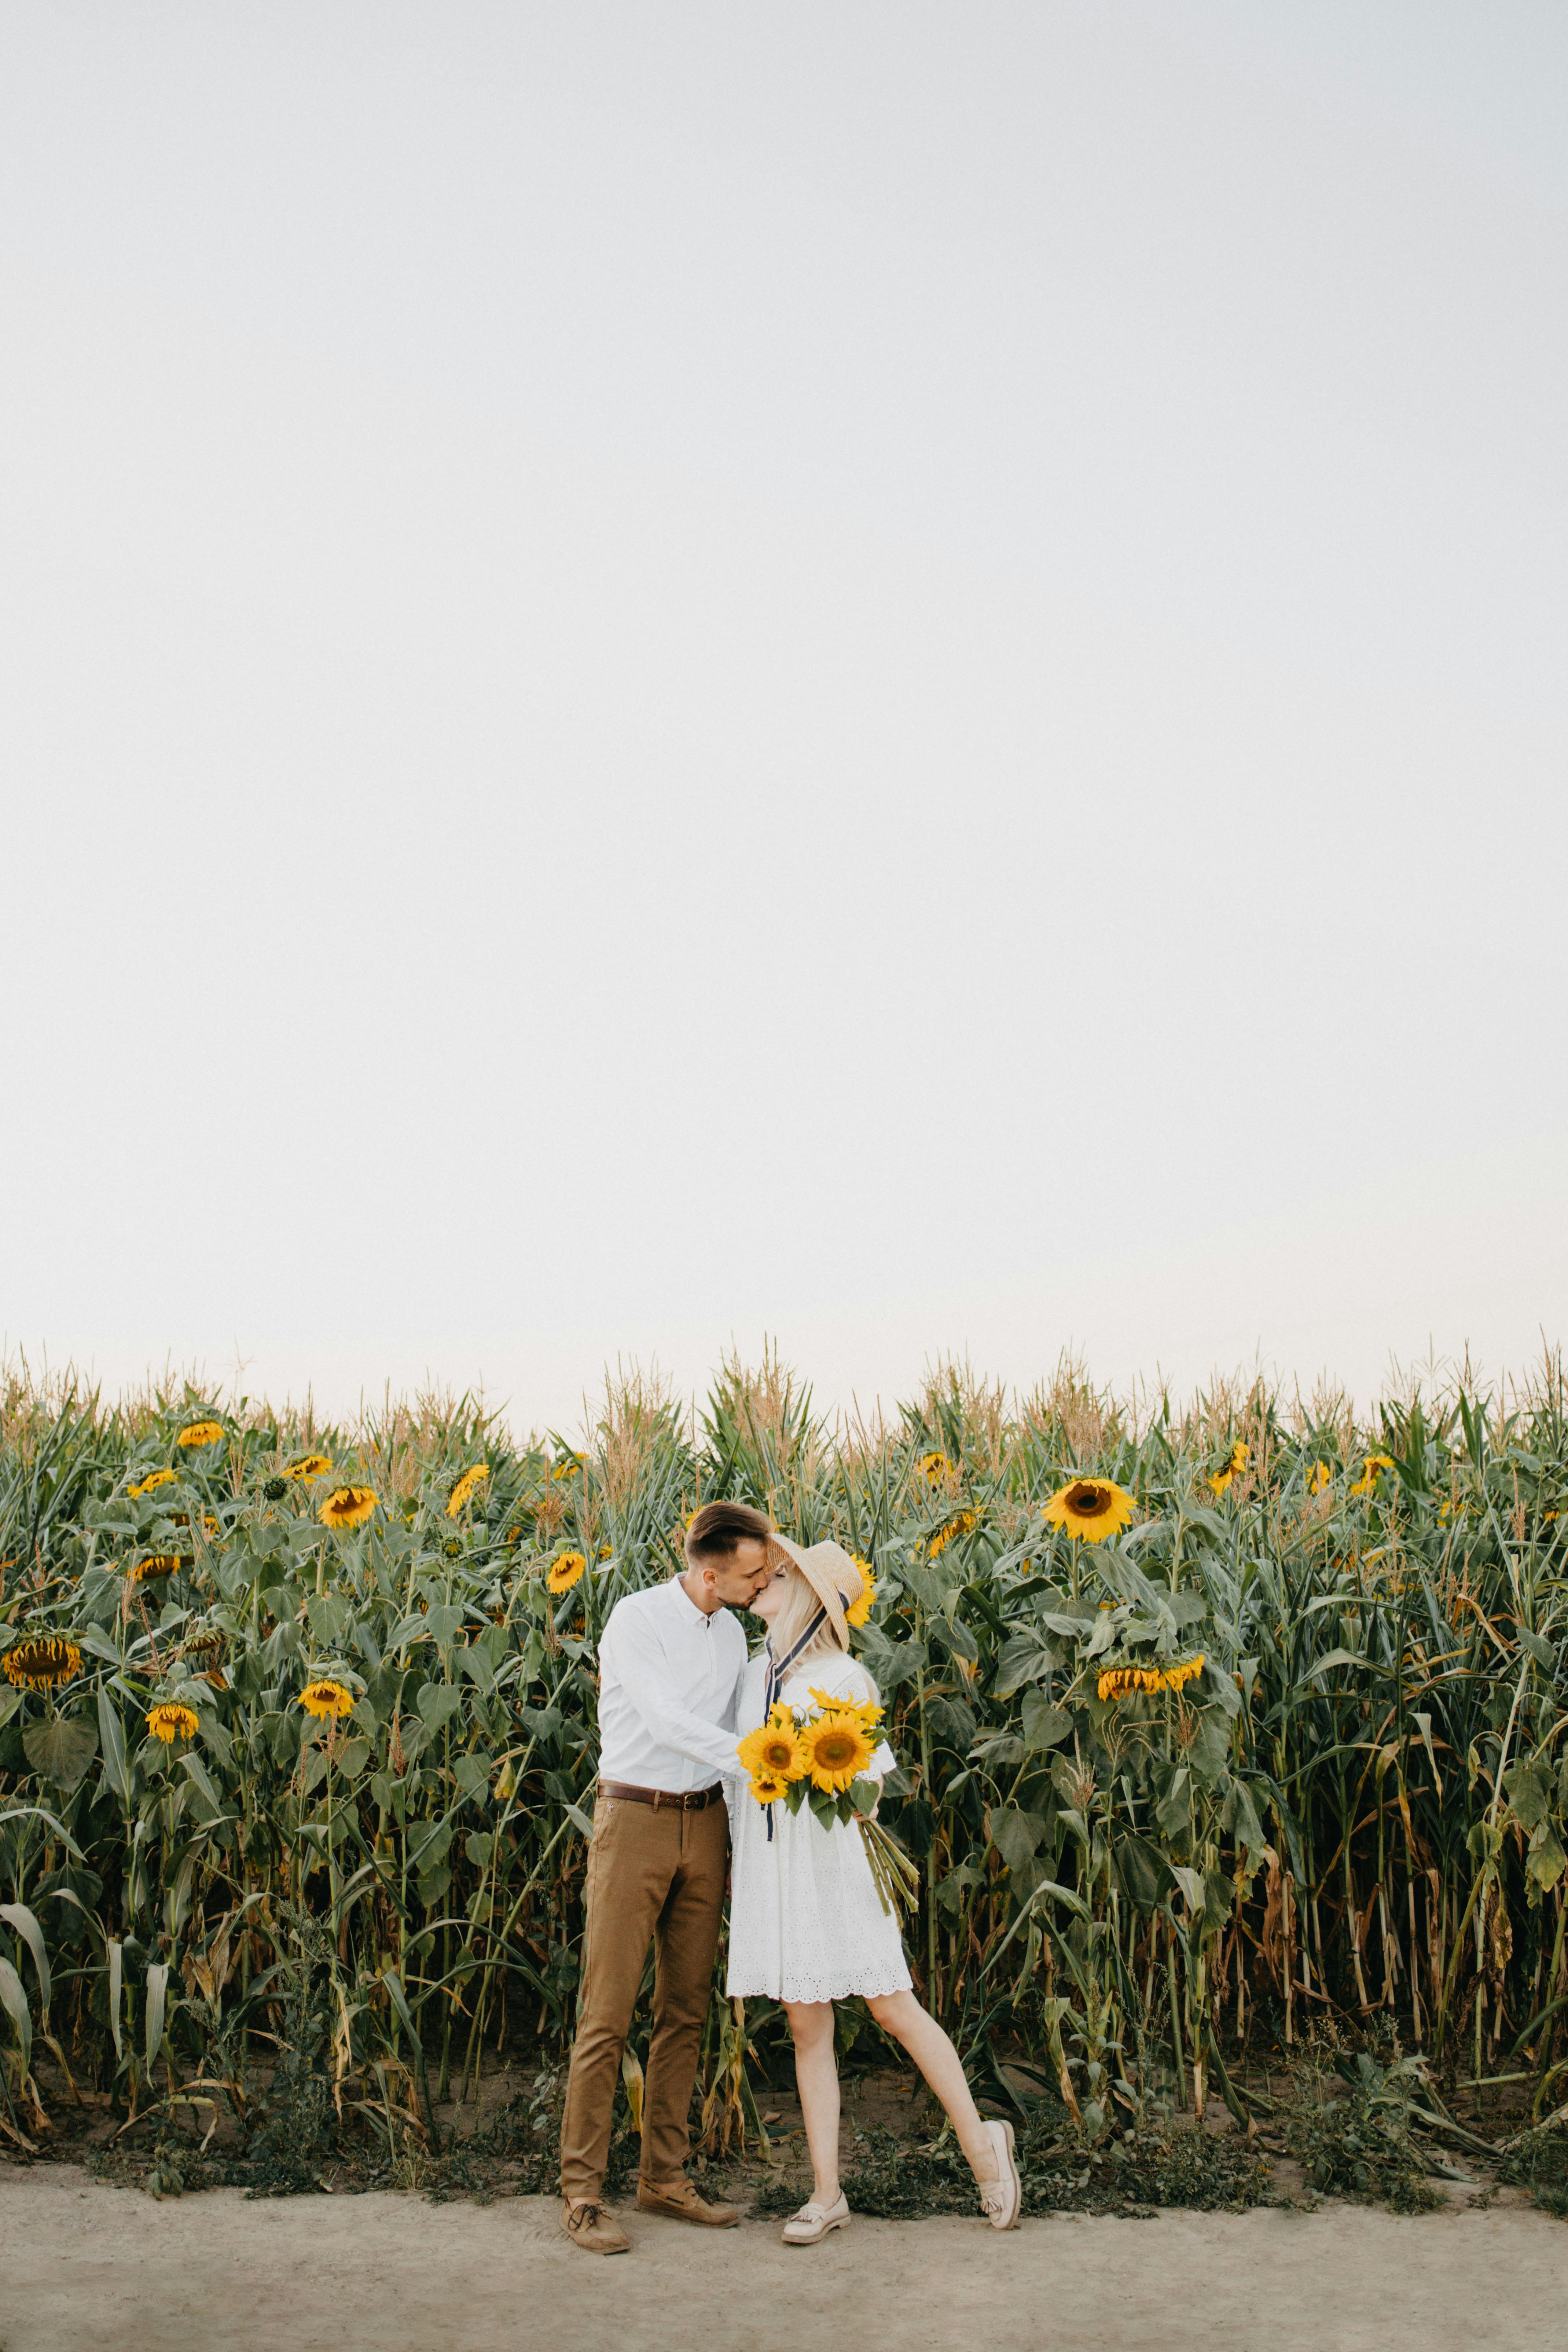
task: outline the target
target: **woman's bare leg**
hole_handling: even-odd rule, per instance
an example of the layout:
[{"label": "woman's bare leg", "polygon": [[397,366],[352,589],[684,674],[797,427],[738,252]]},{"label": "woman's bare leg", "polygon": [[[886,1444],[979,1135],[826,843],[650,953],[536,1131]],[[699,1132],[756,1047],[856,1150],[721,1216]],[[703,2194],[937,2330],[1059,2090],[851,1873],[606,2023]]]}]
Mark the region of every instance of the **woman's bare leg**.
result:
[{"label": "woman's bare leg", "polygon": [[910,1990],[868,1999],[867,2006],[875,2021],[896,2039],[912,2059],[951,2119],[963,2152],[979,2181],[991,2181],[998,2176],[995,2149],[975,2105],[959,2055],[944,2030],[924,2011]]},{"label": "woman's bare leg", "polygon": [[813,2202],[831,2206],[839,2196],[838,2168],[840,2096],[834,2046],[834,2008],[832,2003],[785,2003],[784,2008],[795,2046],[797,2087],[814,2175]]}]

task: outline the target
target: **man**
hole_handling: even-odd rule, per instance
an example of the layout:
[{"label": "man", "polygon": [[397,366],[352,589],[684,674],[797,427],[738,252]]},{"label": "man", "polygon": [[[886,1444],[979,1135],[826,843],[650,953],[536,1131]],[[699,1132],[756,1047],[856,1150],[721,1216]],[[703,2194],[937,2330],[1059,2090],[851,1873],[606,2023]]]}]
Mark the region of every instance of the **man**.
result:
[{"label": "man", "polygon": [[616,2084],[651,1935],[656,1957],[653,2017],[643,2110],[637,2208],[702,2226],[734,2226],[737,2210],[701,2200],[683,2170],[689,2153],[689,2115],[725,1895],[730,1827],[721,1782],[746,1778],[736,1754],[735,1701],[747,1658],[747,1639],[728,1609],[747,1606],[773,1570],[768,1517],[743,1504],[716,1501],[697,1512],[685,1537],[686,1571],[662,1585],[623,1597],[612,1612],[599,1643],[600,1772],[587,1871],[584,1961],[562,2134],[563,2226],[573,2244],[601,2255],[626,2251],[630,2241],[600,2203]]}]

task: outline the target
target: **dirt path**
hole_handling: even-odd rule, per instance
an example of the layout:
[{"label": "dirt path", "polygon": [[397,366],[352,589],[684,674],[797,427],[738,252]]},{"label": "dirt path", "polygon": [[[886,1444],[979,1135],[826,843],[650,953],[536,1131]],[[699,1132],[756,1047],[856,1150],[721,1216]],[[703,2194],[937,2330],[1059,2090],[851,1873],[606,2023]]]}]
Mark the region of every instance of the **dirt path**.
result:
[{"label": "dirt path", "polygon": [[5,2249],[0,2352],[1477,2352],[1477,2347],[1568,2347],[1568,2226],[1513,2204],[1405,2220],[1358,2208],[1233,2216],[1168,2213],[1148,2221],[1052,2218],[996,2240],[978,2221],[859,2222],[816,2251],[786,2252],[771,2222],[711,2235],[626,2212],[632,2253],[593,2262],[563,2243],[546,2200],[437,2206],[390,2194],[248,2202],[236,2190],[163,2202],[96,2185],[73,2167],[0,2168],[0,2226]]}]

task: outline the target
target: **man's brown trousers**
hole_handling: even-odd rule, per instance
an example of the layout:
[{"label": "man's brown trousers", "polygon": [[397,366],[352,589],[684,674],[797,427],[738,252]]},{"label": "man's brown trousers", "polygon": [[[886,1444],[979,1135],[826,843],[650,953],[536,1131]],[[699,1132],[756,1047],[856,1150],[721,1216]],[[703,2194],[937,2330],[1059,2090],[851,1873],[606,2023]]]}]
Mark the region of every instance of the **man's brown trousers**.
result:
[{"label": "man's brown trousers", "polygon": [[651,1935],[656,1957],[653,2021],[645,2083],[640,2179],[657,2184],[679,2178],[689,2153],[689,2114],[722,1914],[729,1851],[729,1811],[721,1800],[697,1811],[598,1797],[587,1868],[585,1952],[562,2137],[562,2189],[567,2200],[598,2201],[606,2163],[615,2094]]}]

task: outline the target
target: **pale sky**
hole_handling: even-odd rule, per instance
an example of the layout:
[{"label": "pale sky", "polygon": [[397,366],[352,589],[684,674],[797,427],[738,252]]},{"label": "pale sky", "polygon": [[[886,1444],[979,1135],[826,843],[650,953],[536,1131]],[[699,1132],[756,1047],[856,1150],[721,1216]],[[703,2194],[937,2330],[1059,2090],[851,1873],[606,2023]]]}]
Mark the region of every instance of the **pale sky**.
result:
[{"label": "pale sky", "polygon": [[1495,1375],[1568,1322],[1563,961],[1568,541],[1568,11],[1504,0],[775,3],[10,5],[0,16],[0,744],[6,803],[4,1339],[120,1385],[169,1361],[344,1409],[384,1384],[482,1383],[515,1423],[572,1423],[606,1359],[657,1360],[686,1388],[772,1334],[829,1402],[906,1392],[940,1351],[1028,1383],[1073,1344],[1106,1379],[1264,1364],[1374,1391],[1391,1359],[1469,1349]]}]

